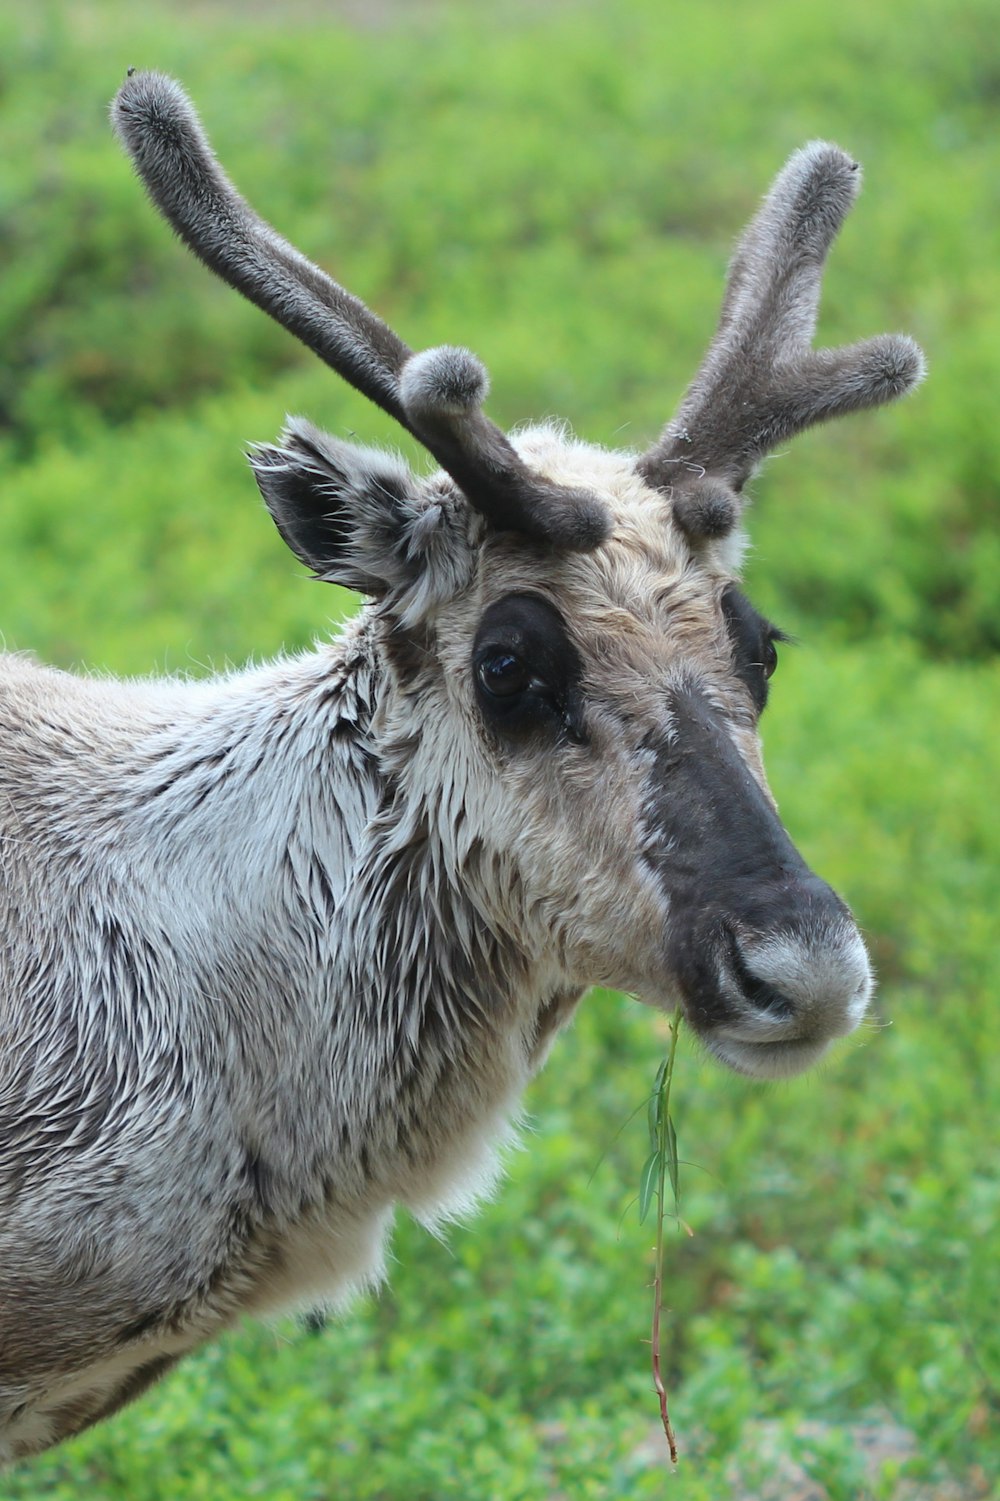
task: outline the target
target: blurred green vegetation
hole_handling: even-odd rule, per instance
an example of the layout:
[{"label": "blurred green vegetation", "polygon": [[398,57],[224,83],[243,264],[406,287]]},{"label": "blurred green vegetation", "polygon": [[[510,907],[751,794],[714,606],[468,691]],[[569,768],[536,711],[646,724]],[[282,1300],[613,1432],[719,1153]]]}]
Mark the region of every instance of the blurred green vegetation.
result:
[{"label": "blurred green vegetation", "polygon": [[[650,1236],[631,1207],[646,1146],[641,1109],[666,1037],[663,1021],[619,997],[594,996],[528,1098],[535,1124],[496,1204],[443,1245],[401,1222],[391,1288],[321,1333],[253,1328],[197,1356],[114,1422],[0,1481],[5,1498],[482,1498],[756,1496],[755,1435],[776,1419],[787,1450],[833,1498],[931,1496],[946,1475],[986,1497],[1000,1468],[999,1006],[1000,462],[1000,71],[994,0],[693,3],[496,0],[491,7],[379,0],[362,5],[16,0],[0,14],[0,628],[8,645],[68,666],[192,672],[307,642],[353,601],[305,582],[263,515],[240,446],[275,434],[287,409],[370,441],[400,441],[386,421],[184,253],[147,205],[107,127],[106,105],[128,64],[159,67],[184,79],[232,176],[284,233],[376,307],[412,344],[471,343],[493,372],[492,415],[505,424],[559,413],[590,440],[641,446],[669,415],[710,336],[730,244],[779,164],[803,139],[834,138],[864,161],[868,185],[832,256],[820,325],[824,342],[903,328],[928,351],[929,383],[904,405],[807,435],[757,481],[749,580],[757,603],[804,643],[785,652],[766,724],[769,769],[786,821],[809,859],[850,897],[869,935],[882,980],[878,1019],[814,1078],[763,1090],[684,1052],[675,1088],[688,1222],[673,1259],[666,1341],[683,1468],[665,1476],[647,1367]],[[866,1469],[858,1425],[891,1420],[914,1436],[914,1453]],[[823,1420],[829,1441],[805,1443],[803,1419]]]}]

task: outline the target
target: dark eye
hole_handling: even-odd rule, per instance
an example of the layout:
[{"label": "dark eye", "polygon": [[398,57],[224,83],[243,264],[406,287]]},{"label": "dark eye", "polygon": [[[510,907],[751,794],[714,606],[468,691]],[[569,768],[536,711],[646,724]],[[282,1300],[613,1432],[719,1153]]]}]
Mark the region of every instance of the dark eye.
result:
[{"label": "dark eye", "polygon": [[494,746],[512,752],[547,739],[547,743],[587,744],[580,684],[583,664],[558,611],[548,601],[530,594],[510,594],[494,602],[483,613],[473,645],[470,669],[482,730]]},{"label": "dark eye", "polygon": [[488,694],[496,698],[508,698],[524,692],[531,682],[531,675],[527,666],[519,656],[508,651],[489,652],[480,658],[477,667],[479,682]]},{"label": "dark eye", "polygon": [[778,655],[774,639],[768,639],[765,643],[762,663],[765,678],[770,679],[777,668],[778,662]]}]

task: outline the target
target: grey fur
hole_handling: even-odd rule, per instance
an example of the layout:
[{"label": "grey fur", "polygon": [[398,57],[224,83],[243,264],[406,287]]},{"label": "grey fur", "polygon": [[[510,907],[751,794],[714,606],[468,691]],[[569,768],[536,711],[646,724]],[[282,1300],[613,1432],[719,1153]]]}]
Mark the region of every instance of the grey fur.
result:
[{"label": "grey fur", "polygon": [[[763,1078],[798,1072],[861,1021],[873,985],[863,943],[846,908],[795,853],[768,794],[756,732],[774,635],[736,588],[735,477],[712,401],[732,396],[718,344],[689,399],[722,467],[672,499],[642,480],[633,454],[610,454],[545,426],[505,439],[480,414],[486,372],[465,350],[411,356],[358,302],[328,283],[233,198],[177,85],[139,74],[119,97],[117,120],[158,200],[214,265],[417,431],[435,428],[454,462],[418,481],[399,459],[335,440],[298,418],[250,461],[281,535],[315,574],[360,588],[372,601],[336,640],[301,656],[198,683],[89,680],[51,671],[22,656],[0,656],[0,1463],[35,1453],[110,1414],[196,1346],[245,1315],[342,1299],[379,1277],[395,1204],[432,1224],[467,1210],[493,1183],[522,1089],[590,983],[630,991],[654,1007],[682,1004],[693,1030],[729,1066]],[[816,215],[799,214],[796,244],[815,270],[850,196],[847,170],[824,155],[796,168],[736,259],[723,327],[735,326],[762,277],[768,304],[786,306],[766,259],[783,251],[790,184],[819,180]],[[802,361],[811,382],[828,373],[839,409],[852,382],[867,401],[906,359],[899,342]],[[484,502],[479,468],[495,459],[499,490],[525,482],[514,513]],[[812,270],[777,322],[798,339],[816,283]]]},{"label": "grey fur", "polygon": [[[433,351],[415,358],[410,348],[362,303],[290,246],[243,200],[217,163],[194,109],[180,85],[160,73],[138,71],[128,76],[112,105],[113,123],[154,203],[192,250],[215,272],[269,314],[420,440],[490,521],[569,549],[591,550],[607,536],[608,518],[596,496],[562,487],[529,472],[503,433],[477,408],[488,387],[484,369],[468,351]],[[456,375],[464,396],[455,401]]]},{"label": "grey fur", "polygon": [[643,479],[677,496],[679,522],[694,536],[713,536],[719,518],[686,496],[704,475],[738,494],[757,465],[774,448],[810,425],[890,401],[907,392],[924,377],[923,354],[908,336],[884,335],[842,349],[812,351],[824,259],[860,187],[861,168],[836,146],[815,141],[792,156],[742,238],[732,260],[718,330],[698,374],[657,444],[639,460]]},{"label": "grey fur", "polygon": [[468,350],[446,346],[425,351],[410,357],[400,374],[400,393],[402,404],[411,422],[418,424],[422,420],[433,420],[439,414],[461,418],[483,403],[489,391],[489,375],[479,360]]},{"label": "grey fur", "polygon": [[243,200],[216,161],[194,108],[179,83],[156,72],[134,72],[127,78],[112,106],[113,124],[156,206],[181,237],[210,268],[271,315],[400,422],[406,422],[398,397],[398,374],[412,352],[380,319],[283,239]]}]

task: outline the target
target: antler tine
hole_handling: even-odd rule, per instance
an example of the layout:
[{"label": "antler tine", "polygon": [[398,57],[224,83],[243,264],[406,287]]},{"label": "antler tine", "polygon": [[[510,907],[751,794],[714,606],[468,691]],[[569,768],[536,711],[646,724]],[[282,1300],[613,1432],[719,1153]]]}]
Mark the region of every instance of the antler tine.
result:
[{"label": "antler tine", "polygon": [[218,165],[195,110],[183,89],[173,79],[155,72],[130,73],[112,105],[113,124],[153,202],[189,248],[215,273],[271,316],[397,420],[406,424],[398,393],[399,372],[412,351],[362,303],[305,258],[251,209]]},{"label": "antler tine", "polygon": [[738,245],[731,264],[717,332],[696,377],[657,444],[639,460],[639,471],[650,484],[673,491],[678,521],[695,536],[716,536],[730,529],[739,511],[738,494],[759,462],[777,445],[814,423],[893,400],[913,387],[924,375],[924,359],[917,345],[905,335],[883,335],[835,350],[812,350],[824,259],[860,188],[861,168],[836,146],[816,141],[795,153],[781,172]]},{"label": "antler tine", "polygon": [[592,495],[556,485],[527,469],[503,433],[479,409],[489,387],[485,367],[467,350],[444,347],[416,355],[382,320],[275,232],[242,198],[216,161],[192,103],[176,81],[156,72],[130,73],[112,105],[112,118],[117,132],[155,204],[192,251],[218,275],[272,317],[417,438],[455,480],[468,499],[496,528],[515,530],[564,548],[590,550],[605,538],[610,527],[605,507]]}]

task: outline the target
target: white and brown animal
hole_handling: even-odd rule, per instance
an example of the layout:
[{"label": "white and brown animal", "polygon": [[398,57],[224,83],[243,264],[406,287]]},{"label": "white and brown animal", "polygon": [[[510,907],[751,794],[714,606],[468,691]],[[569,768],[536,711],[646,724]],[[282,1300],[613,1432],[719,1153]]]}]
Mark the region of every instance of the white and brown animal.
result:
[{"label": "white and brown animal", "polygon": [[859,167],[833,145],[813,144],[791,157],[735,253],[717,335],[676,417],[644,455],[600,450],[547,425],[507,438],[481,413],[487,375],[466,349],[411,352],[384,324],[261,222],[222,175],[181,88],[158,74],[132,75],[115,101],[114,122],[155,202],[194,252],[419,438],[441,467],[417,479],[398,458],[331,438],[298,419],[251,457],[258,484],[284,540],[317,576],[359,589],[369,603],[338,638],[308,653],[202,682],[120,682],[63,675],[18,655],[0,658],[0,1460],[36,1453],[108,1415],[239,1315],[336,1299],[379,1277],[394,1204],[430,1222],[464,1209],[489,1187],[523,1087],[590,984],[618,987],[659,1008],[680,1004],[694,1033],[727,1065],[760,1079],[794,1074],[860,1023],[873,985],[864,946],[846,905],[803,862],[780,823],[762,768],[757,731],[781,634],[740,593],[742,487],[765,453],[811,423],[898,397],[921,377],[922,357],[908,338],[884,336],[837,351],[811,349],[823,259],[859,187]]}]

